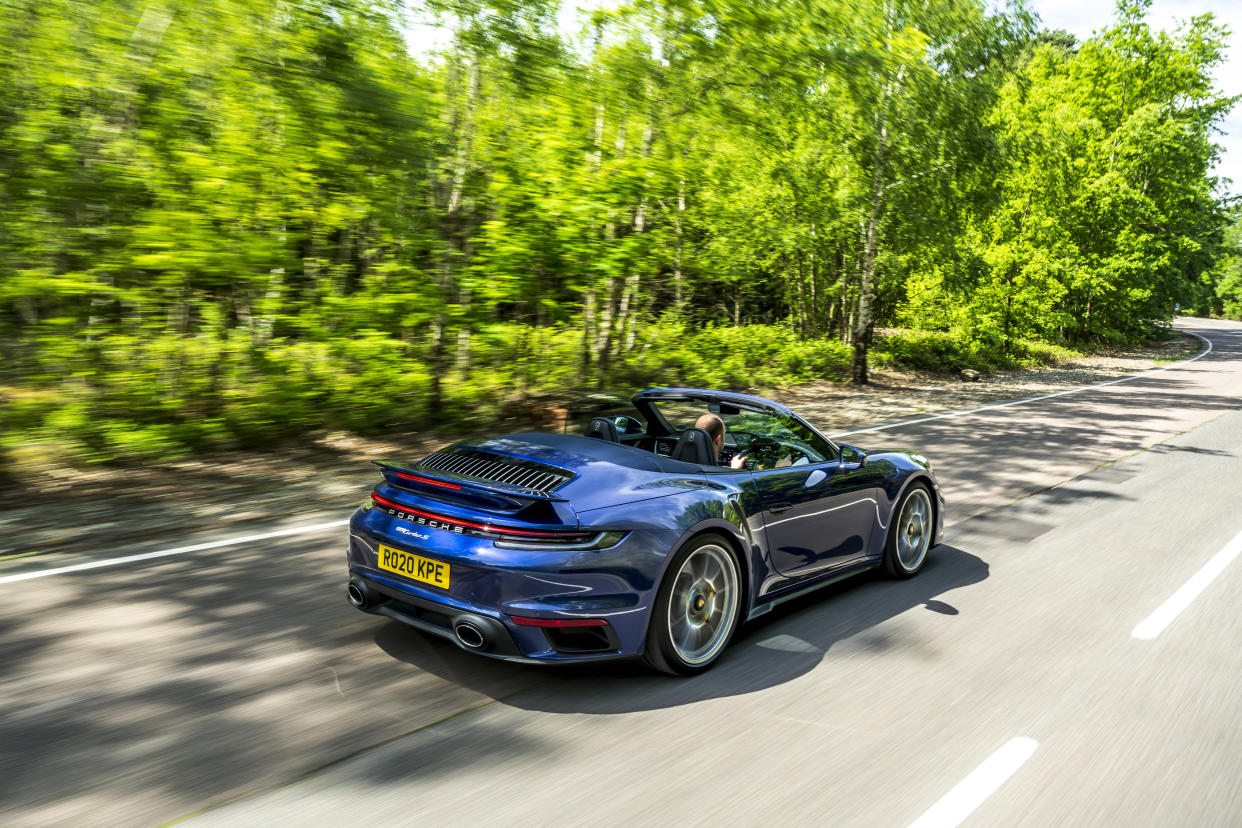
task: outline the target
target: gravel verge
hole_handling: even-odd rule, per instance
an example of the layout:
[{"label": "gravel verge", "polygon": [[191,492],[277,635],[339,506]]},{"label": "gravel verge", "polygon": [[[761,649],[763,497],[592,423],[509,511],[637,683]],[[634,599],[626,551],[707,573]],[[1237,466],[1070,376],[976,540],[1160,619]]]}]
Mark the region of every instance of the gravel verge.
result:
[{"label": "gravel verge", "polygon": [[873,371],[870,385],[859,388],[847,385],[816,383],[773,392],[770,396],[794,409],[828,434],[840,432],[856,426],[891,422],[917,415],[963,410],[992,403],[1041,395],[1120,378],[1193,356],[1203,347],[1199,339],[1179,332],[1175,338],[1145,346],[1101,351],[1055,367],[997,372],[981,376],[976,382],[961,377],[895,370]]}]

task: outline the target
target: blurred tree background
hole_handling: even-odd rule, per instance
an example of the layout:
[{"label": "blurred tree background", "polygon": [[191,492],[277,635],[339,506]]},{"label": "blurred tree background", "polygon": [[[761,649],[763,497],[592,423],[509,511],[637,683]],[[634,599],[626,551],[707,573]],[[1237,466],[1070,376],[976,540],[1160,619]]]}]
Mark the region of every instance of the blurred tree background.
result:
[{"label": "blurred tree background", "polygon": [[[413,8],[394,0],[201,0],[195,3],[58,0],[0,0],[0,449],[51,451],[69,462],[154,459],[205,449],[263,444],[329,427],[364,432],[496,415],[526,395],[574,387],[682,382],[745,389],[824,378],[864,382],[876,360],[944,370],[1052,359],[1064,349],[1147,338],[1178,302],[1201,312],[1242,314],[1238,227],[1212,178],[1213,130],[1230,104],[1210,81],[1228,34],[1205,15],[1168,34],[1145,25],[1146,0],[1122,0],[1113,26],[1085,42],[1042,30],[1020,3],[998,10],[980,0],[783,0],[636,0],[593,14],[579,32],[564,32],[555,0],[433,0]],[[453,32],[450,46],[430,55],[409,50],[409,15],[434,16]]]}]

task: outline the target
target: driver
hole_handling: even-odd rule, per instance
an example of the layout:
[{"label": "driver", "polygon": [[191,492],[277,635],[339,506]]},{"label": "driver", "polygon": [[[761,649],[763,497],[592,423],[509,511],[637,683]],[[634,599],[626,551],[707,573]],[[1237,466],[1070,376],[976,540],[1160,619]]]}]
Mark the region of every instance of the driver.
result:
[{"label": "driver", "polygon": [[[694,427],[705,430],[712,439],[717,457],[717,461],[719,464],[719,453],[723,446],[726,427],[724,421],[717,415],[713,413],[705,413],[696,420]],[[732,458],[729,465],[733,469],[742,469],[746,460],[746,455],[739,453]]]}]

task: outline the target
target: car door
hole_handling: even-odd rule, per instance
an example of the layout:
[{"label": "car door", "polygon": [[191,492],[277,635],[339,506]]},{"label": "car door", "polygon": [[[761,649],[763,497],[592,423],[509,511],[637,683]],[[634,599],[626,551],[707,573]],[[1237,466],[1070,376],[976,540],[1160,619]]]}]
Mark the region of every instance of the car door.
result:
[{"label": "car door", "polygon": [[786,576],[808,576],[852,563],[869,555],[868,545],[876,519],[877,482],[871,468],[835,460],[756,471],[752,472],[772,565]]}]

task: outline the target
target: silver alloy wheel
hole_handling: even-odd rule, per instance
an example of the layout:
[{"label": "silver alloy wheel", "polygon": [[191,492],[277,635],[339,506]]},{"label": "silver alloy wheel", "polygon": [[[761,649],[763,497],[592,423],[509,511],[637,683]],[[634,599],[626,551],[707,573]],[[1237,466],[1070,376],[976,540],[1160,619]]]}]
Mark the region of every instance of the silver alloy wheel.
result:
[{"label": "silver alloy wheel", "polygon": [[932,531],[932,513],[930,497],[922,486],[912,488],[903,505],[896,528],[898,532],[896,550],[899,565],[907,572],[912,572],[918,569],[927,553]]},{"label": "silver alloy wheel", "polygon": [[670,640],[680,659],[688,665],[696,665],[711,661],[726,644],[736,616],[738,601],[738,573],[733,556],[719,545],[707,544],[697,549],[688,556],[674,578],[669,604],[668,617]]}]

